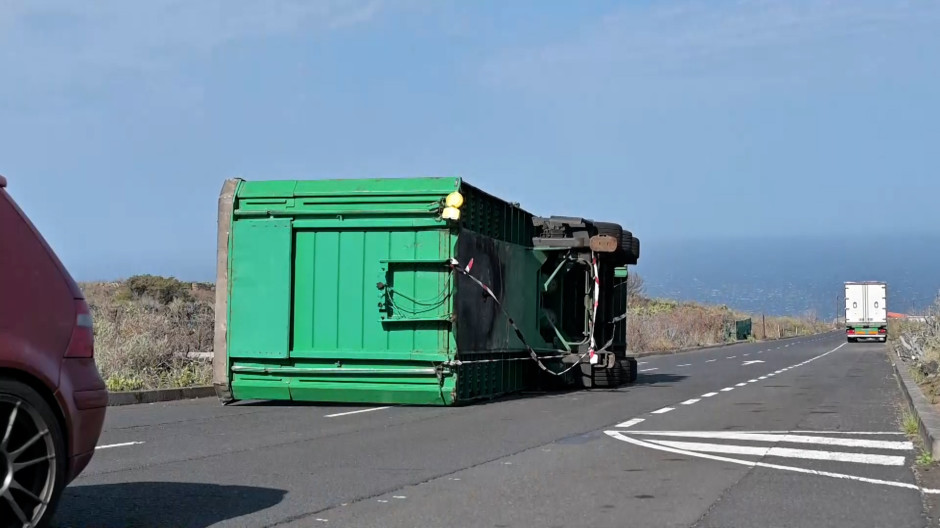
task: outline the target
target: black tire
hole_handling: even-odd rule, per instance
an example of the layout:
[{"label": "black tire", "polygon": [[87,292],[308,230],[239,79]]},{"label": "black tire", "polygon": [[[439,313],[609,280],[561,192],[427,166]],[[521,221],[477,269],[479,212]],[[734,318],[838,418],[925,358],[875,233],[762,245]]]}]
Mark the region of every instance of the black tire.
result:
[{"label": "black tire", "polygon": [[640,241],[637,237],[632,237],[631,246],[631,252],[633,256],[634,260],[638,261],[640,257]]},{"label": "black tire", "polygon": [[623,233],[623,228],[619,224],[607,222],[595,222],[593,223],[598,235],[603,235],[610,236],[620,241]]},{"label": "black tire", "polygon": [[626,382],[632,384],[637,381],[638,373],[638,364],[636,358],[627,358],[621,362],[622,366],[626,372]]},{"label": "black tire", "polygon": [[[15,474],[17,483],[45,501],[46,507],[20,492],[14,494],[19,512],[15,510],[8,500],[0,500],[0,528],[20,528],[31,521],[36,528],[46,528],[54,514],[65,485],[67,460],[66,447],[63,429],[51,406],[34,388],[15,380],[0,377],[0,460],[10,456],[24,447],[30,446],[13,459],[23,462],[42,460],[14,472],[7,464],[0,464],[0,484],[8,476]],[[8,430],[12,431],[5,446],[2,437]],[[19,519],[21,513],[27,516],[27,523]]]},{"label": "black tire", "polygon": [[631,232],[627,230],[623,230],[620,239],[620,248],[627,253],[631,252],[633,236]]},{"label": "black tire", "polygon": [[594,370],[593,366],[587,361],[587,357],[580,365],[581,375],[581,384],[584,389],[590,389],[594,387]]}]

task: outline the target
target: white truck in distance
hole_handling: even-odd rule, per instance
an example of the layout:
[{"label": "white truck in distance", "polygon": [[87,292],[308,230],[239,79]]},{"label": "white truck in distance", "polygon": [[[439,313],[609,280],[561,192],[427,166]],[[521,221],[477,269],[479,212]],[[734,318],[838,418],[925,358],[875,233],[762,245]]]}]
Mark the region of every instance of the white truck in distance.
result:
[{"label": "white truck in distance", "polygon": [[887,339],[887,325],[886,286],[885,282],[845,282],[845,316],[846,334],[848,342],[857,342],[859,338],[875,338],[884,343]]}]

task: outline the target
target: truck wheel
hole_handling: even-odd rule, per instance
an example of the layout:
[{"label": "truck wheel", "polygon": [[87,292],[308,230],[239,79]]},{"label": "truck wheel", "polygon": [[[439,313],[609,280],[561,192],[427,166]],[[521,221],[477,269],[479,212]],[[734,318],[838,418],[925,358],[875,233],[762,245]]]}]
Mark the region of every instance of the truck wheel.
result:
[{"label": "truck wheel", "polygon": [[618,249],[624,249],[622,243],[623,229],[619,224],[607,222],[594,222],[593,224],[599,236],[609,236],[618,241]]},{"label": "truck wheel", "polygon": [[584,389],[589,389],[594,388],[594,376],[593,367],[590,363],[585,361],[580,364],[581,374],[581,384]]},{"label": "truck wheel", "polygon": [[638,375],[638,366],[636,358],[627,358],[621,362],[623,368],[626,372],[626,378],[627,383],[632,384],[636,382]]}]

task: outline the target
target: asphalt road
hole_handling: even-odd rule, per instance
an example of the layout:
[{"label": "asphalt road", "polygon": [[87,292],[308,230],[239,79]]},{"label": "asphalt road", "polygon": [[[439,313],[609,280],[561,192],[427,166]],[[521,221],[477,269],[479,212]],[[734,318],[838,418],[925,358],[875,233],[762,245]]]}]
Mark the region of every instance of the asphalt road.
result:
[{"label": "asphalt road", "polygon": [[924,494],[911,471],[917,451],[900,430],[898,419],[899,392],[881,343],[846,344],[839,333],[773,343],[748,344],[642,359],[638,384],[622,389],[530,395],[462,408],[365,407],[259,403],[221,407],[215,399],[112,408],[95,458],[85,474],[66,491],[56,522],[58,527],[267,527],[271,526],[408,527],[708,527],[769,526],[924,527]]}]

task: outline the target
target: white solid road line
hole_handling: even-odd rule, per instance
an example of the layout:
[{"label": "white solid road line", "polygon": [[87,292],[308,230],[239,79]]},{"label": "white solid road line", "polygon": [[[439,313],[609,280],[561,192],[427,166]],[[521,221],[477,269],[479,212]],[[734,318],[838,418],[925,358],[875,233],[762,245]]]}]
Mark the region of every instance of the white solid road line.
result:
[{"label": "white solid road line", "polygon": [[825,434],[829,435],[834,434],[857,435],[905,435],[905,432],[891,431],[874,432],[868,431],[863,432],[861,431],[821,431],[799,430],[791,430],[789,431],[756,431],[754,432],[776,434],[774,433],[791,434]]},{"label": "white solid road line", "polygon": [[656,440],[649,443],[691,451],[758,456],[767,456],[856,463],[891,466],[901,466],[905,464],[905,457],[901,456],[809,450],[775,447],[744,446],[675,441],[664,441]]},{"label": "white solid road line", "polygon": [[129,442],[113,444],[108,445],[96,446],[95,450],[100,450],[114,448],[125,447],[144,444],[146,442],[140,441],[132,441],[134,442]]},{"label": "white solid road line", "polygon": [[680,403],[683,405],[692,405],[702,400],[695,398],[692,399],[690,399]]},{"label": "white solid road line", "polygon": [[327,415],[324,417],[329,418],[338,417],[357,414],[362,413],[371,412],[380,410],[389,409],[389,405],[384,407],[377,407],[339,413]]},{"label": "white solid road line", "polygon": [[724,431],[633,431],[632,434],[671,437],[738,440],[760,442],[789,443],[798,443],[837,446],[909,451],[914,449],[913,443],[908,441],[890,441],[848,438],[835,438],[820,436],[811,436],[786,433],[742,432]]},{"label": "white solid road line", "polygon": [[928,494],[940,494],[940,489],[922,488],[914,484],[862,477],[852,475],[767,463],[721,456],[678,449],[657,445],[626,436],[616,431],[606,431],[605,433],[613,438],[635,445],[677,454],[742,465],[749,467],[759,467],[812,475],[862,482],[879,485],[909,489]]},{"label": "white solid road line", "polygon": [[635,418],[617,425],[616,428],[620,429],[621,428],[628,428],[643,422],[646,419],[640,418]]},{"label": "white solid road line", "polygon": [[652,414],[661,414],[669,412],[675,409],[672,407],[665,407],[652,412]]}]

